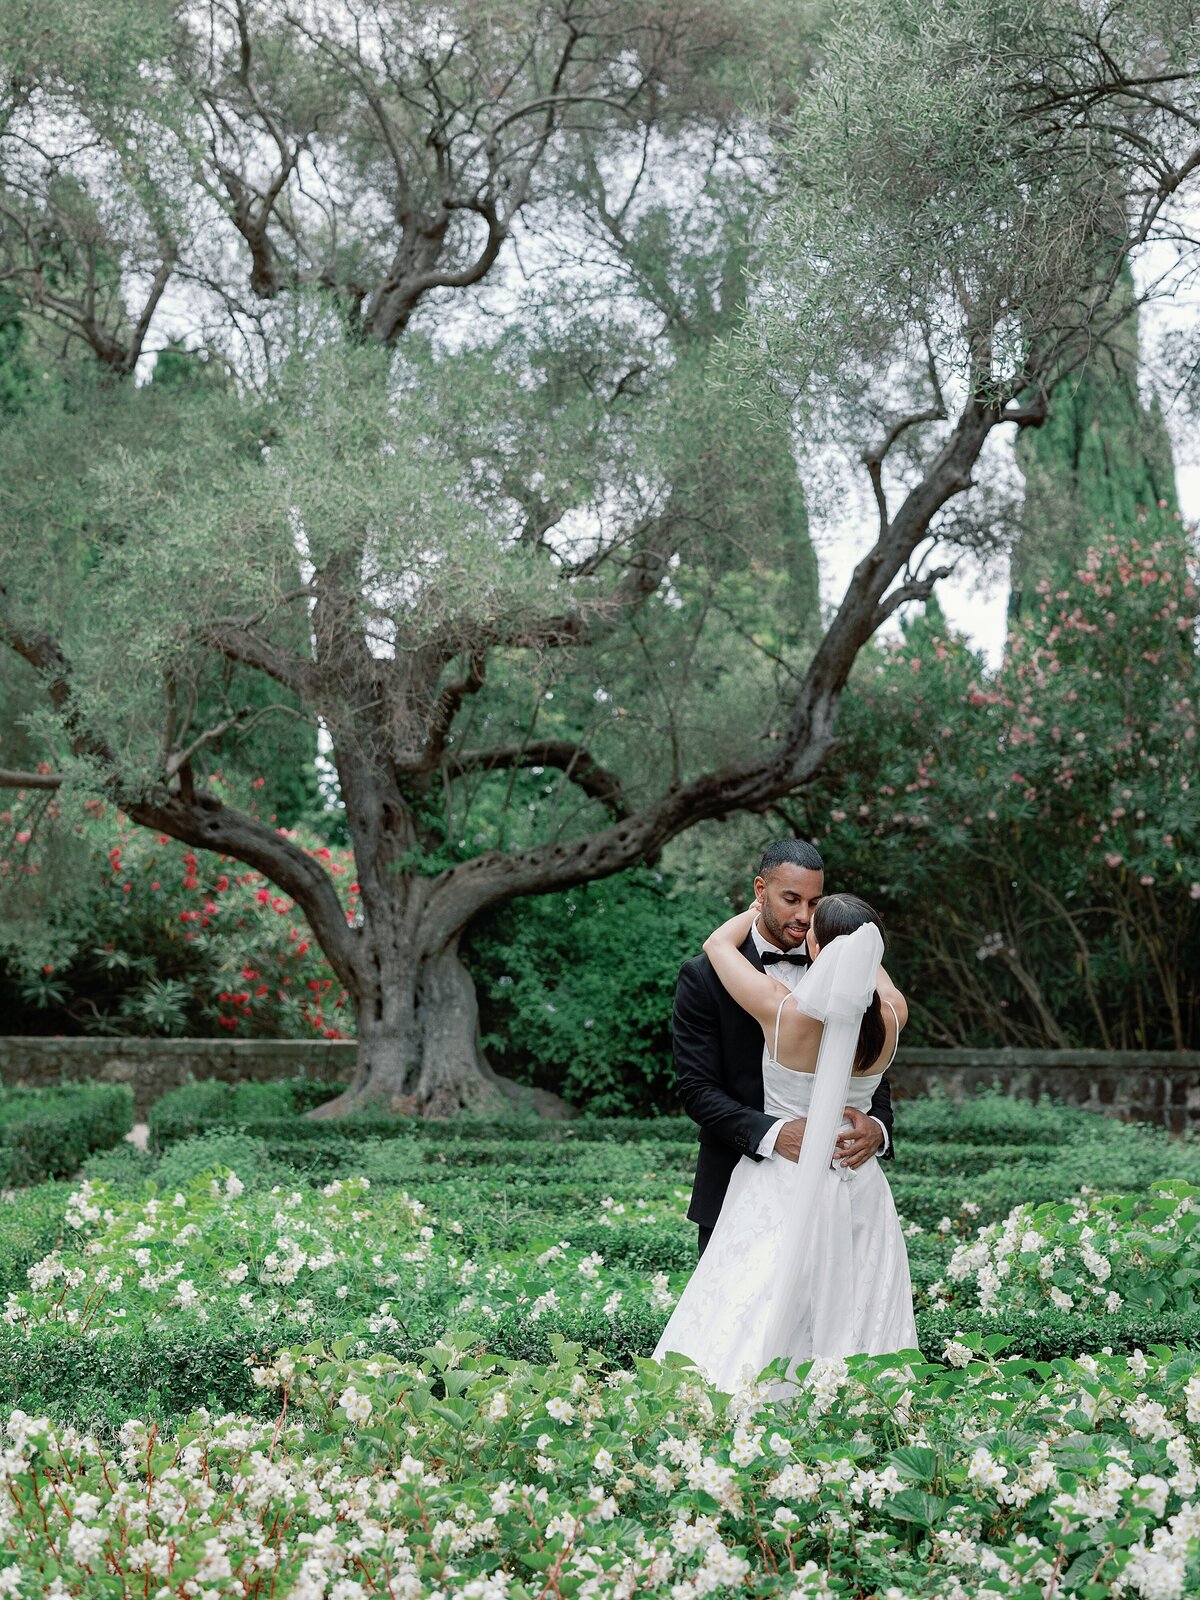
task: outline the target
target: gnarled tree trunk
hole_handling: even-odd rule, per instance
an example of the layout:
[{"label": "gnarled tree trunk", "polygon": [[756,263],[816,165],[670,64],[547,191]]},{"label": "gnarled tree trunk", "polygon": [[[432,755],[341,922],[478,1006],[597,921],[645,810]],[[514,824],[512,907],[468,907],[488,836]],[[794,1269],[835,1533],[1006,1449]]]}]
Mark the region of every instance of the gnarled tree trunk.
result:
[{"label": "gnarled tree trunk", "polygon": [[474,983],[459,954],[457,937],[438,950],[418,956],[359,1001],[355,1082],[342,1094],[309,1113],[316,1119],[331,1118],[370,1107],[433,1117],[452,1116],[464,1110],[505,1117],[520,1112],[563,1118],[573,1114],[569,1104],[546,1090],[520,1085],[495,1073],[480,1046],[478,1008]]}]

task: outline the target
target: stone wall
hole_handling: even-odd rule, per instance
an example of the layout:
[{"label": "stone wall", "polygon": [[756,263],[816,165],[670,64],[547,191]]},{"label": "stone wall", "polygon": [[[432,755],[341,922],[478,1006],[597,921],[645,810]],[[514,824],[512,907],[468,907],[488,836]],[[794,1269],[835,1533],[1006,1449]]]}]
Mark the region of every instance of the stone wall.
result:
[{"label": "stone wall", "polygon": [[[912,1049],[901,1048],[893,1073],[893,1092],[897,1103],[937,1090],[957,1100],[994,1084],[1017,1098],[1037,1100],[1047,1097],[1123,1118],[1157,1123],[1175,1131],[1200,1127],[1200,1052],[992,1051]],[[0,1085],[31,1086],[92,1079],[132,1084],[139,1119],[158,1096],[192,1079],[267,1080],[296,1077],[333,1082],[348,1080],[353,1072],[355,1045],[346,1041],[255,1041],[0,1037]]]},{"label": "stone wall", "polygon": [[149,1106],[162,1094],[196,1078],[265,1081],[297,1077],[331,1082],[348,1081],[354,1070],[355,1048],[353,1041],[237,1041],[190,1039],[0,1037],[0,1084],[7,1086],[41,1086],[85,1080],[132,1084],[137,1118],[143,1119]]},{"label": "stone wall", "polygon": [[1200,1128],[1200,1052],[1139,1052],[992,1050],[939,1050],[901,1047],[893,1070],[893,1099],[898,1103],[938,1090],[958,1100],[993,1085],[1016,1098],[1037,1101],[1046,1097],[1131,1121],[1153,1122],[1176,1132]]}]

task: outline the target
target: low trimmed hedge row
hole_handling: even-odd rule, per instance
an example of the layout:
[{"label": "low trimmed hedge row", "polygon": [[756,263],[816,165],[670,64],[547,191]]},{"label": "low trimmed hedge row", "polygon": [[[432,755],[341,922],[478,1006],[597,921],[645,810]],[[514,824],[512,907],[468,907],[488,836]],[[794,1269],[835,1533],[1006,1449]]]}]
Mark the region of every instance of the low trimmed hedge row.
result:
[{"label": "low trimmed hedge row", "polygon": [[117,1145],[133,1125],[133,1094],[128,1085],[84,1083],[48,1088],[0,1090],[0,1187],[27,1186],[49,1179],[72,1177],[90,1153]]},{"label": "low trimmed hedge row", "polygon": [[[0,1327],[0,1379],[14,1406],[75,1421],[77,1425],[116,1427],[128,1417],[154,1415],[166,1424],[204,1405],[215,1411],[266,1412],[278,1404],[271,1394],[254,1386],[251,1369],[280,1347],[341,1336],[339,1328],[283,1322],[268,1329],[233,1326],[117,1332],[93,1339],[77,1339],[45,1328],[28,1335]],[[1005,1354],[1047,1361],[1108,1347],[1119,1353],[1167,1345],[1200,1353],[1200,1313],[1161,1315],[1124,1310],[1103,1320],[1058,1314],[989,1318],[983,1331],[1011,1339]],[[619,1313],[611,1318],[595,1313],[548,1313],[537,1320],[509,1313],[479,1343],[502,1357],[545,1365],[554,1359],[550,1337],[556,1333],[599,1353],[614,1367],[626,1367],[651,1354],[666,1319],[665,1313]],[[439,1337],[455,1331],[432,1321],[421,1323],[408,1316],[409,1335],[381,1334],[363,1342],[363,1347],[413,1360]],[[978,1326],[955,1312],[918,1314],[918,1337],[925,1356],[939,1359],[947,1341],[978,1332]]]},{"label": "low trimmed hedge row", "polygon": [[[181,1139],[251,1124],[282,1128],[340,1092],[344,1085],[292,1079],[265,1083],[204,1080],[184,1085],[157,1099],[148,1114],[149,1146],[156,1150]],[[322,1123],[303,1124],[320,1129]]]},{"label": "low trimmed hedge row", "polygon": [[[222,1128],[236,1128],[265,1137],[321,1138],[332,1128],[354,1138],[404,1135],[442,1147],[491,1143],[499,1137],[519,1141],[524,1147],[589,1142],[615,1143],[657,1141],[684,1144],[695,1143],[695,1125],[683,1114],[649,1118],[581,1116],[567,1121],[466,1116],[449,1121],[430,1121],[383,1112],[368,1112],[330,1124],[316,1119],[297,1128],[296,1119],[343,1090],[344,1085],[294,1079],[263,1083],[234,1083],[210,1080],[185,1085],[160,1098],[149,1113],[151,1143],[157,1147]],[[941,1094],[896,1102],[897,1127],[905,1144],[936,1143],[949,1157],[956,1145],[1066,1147],[1081,1140],[1117,1142],[1131,1129],[1083,1108],[1016,1100],[990,1090],[958,1103]],[[1171,1141],[1163,1129],[1139,1127],[1136,1134],[1165,1147]]]},{"label": "low trimmed hedge row", "polygon": [[[212,1165],[229,1166],[249,1186],[320,1184],[358,1174],[377,1184],[419,1191],[437,1214],[479,1225],[490,1234],[490,1214],[536,1216],[537,1227],[560,1228],[563,1220],[598,1220],[607,1197],[648,1201],[649,1208],[677,1205],[676,1195],[691,1192],[695,1145],[578,1143],[571,1151],[541,1146],[528,1151],[502,1138],[490,1146],[436,1148],[423,1139],[349,1138],[328,1131],[320,1140],[261,1139],[250,1133],[227,1130],[170,1144],[159,1158],[124,1149],[92,1158],[86,1174],[125,1184],[153,1179],[160,1189],[183,1187],[192,1175]],[[1016,1204],[1061,1199],[1087,1185],[1113,1191],[1136,1191],[1167,1175],[1200,1183],[1200,1146],[1185,1144],[1169,1147],[1118,1125],[1128,1143],[1077,1142],[1063,1149],[1044,1145],[993,1147],[960,1144],[952,1153],[930,1143],[908,1145],[886,1172],[902,1218],[935,1231],[945,1218],[961,1224],[963,1205],[973,1206],[970,1227],[1003,1219]]]}]

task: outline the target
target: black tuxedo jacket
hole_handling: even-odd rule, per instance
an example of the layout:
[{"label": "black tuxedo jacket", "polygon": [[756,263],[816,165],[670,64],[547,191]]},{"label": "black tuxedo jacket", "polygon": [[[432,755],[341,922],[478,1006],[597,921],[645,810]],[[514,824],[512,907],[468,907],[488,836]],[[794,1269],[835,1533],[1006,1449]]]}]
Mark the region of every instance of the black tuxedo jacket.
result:
[{"label": "black tuxedo jacket", "polygon": [[[700,1147],[688,1219],[711,1229],[717,1220],[733,1169],[744,1153],[757,1161],[756,1148],[776,1119],[763,1111],[763,1032],[758,1022],[729,996],[704,953],[685,962],[679,974],[672,1018],[673,1043],[677,1088],[686,1112],[700,1127]],[[893,1155],[891,1091],[886,1072],[872,1098],[870,1113],[888,1129],[888,1156]],[[752,937],[748,937],[740,951],[760,972],[763,968]]]}]

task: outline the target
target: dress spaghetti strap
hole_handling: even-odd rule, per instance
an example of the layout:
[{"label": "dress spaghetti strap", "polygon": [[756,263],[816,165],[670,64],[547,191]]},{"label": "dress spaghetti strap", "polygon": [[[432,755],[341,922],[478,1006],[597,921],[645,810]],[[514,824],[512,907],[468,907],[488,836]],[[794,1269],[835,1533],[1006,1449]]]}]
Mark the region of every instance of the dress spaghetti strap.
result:
[{"label": "dress spaghetti strap", "polygon": [[774,1043],[770,1059],[777,1065],[782,1065],[778,1060],[778,1039],[780,1022],[783,1008],[789,999],[793,998],[792,991],[788,990],[784,995],[777,1009],[774,1032]]}]

